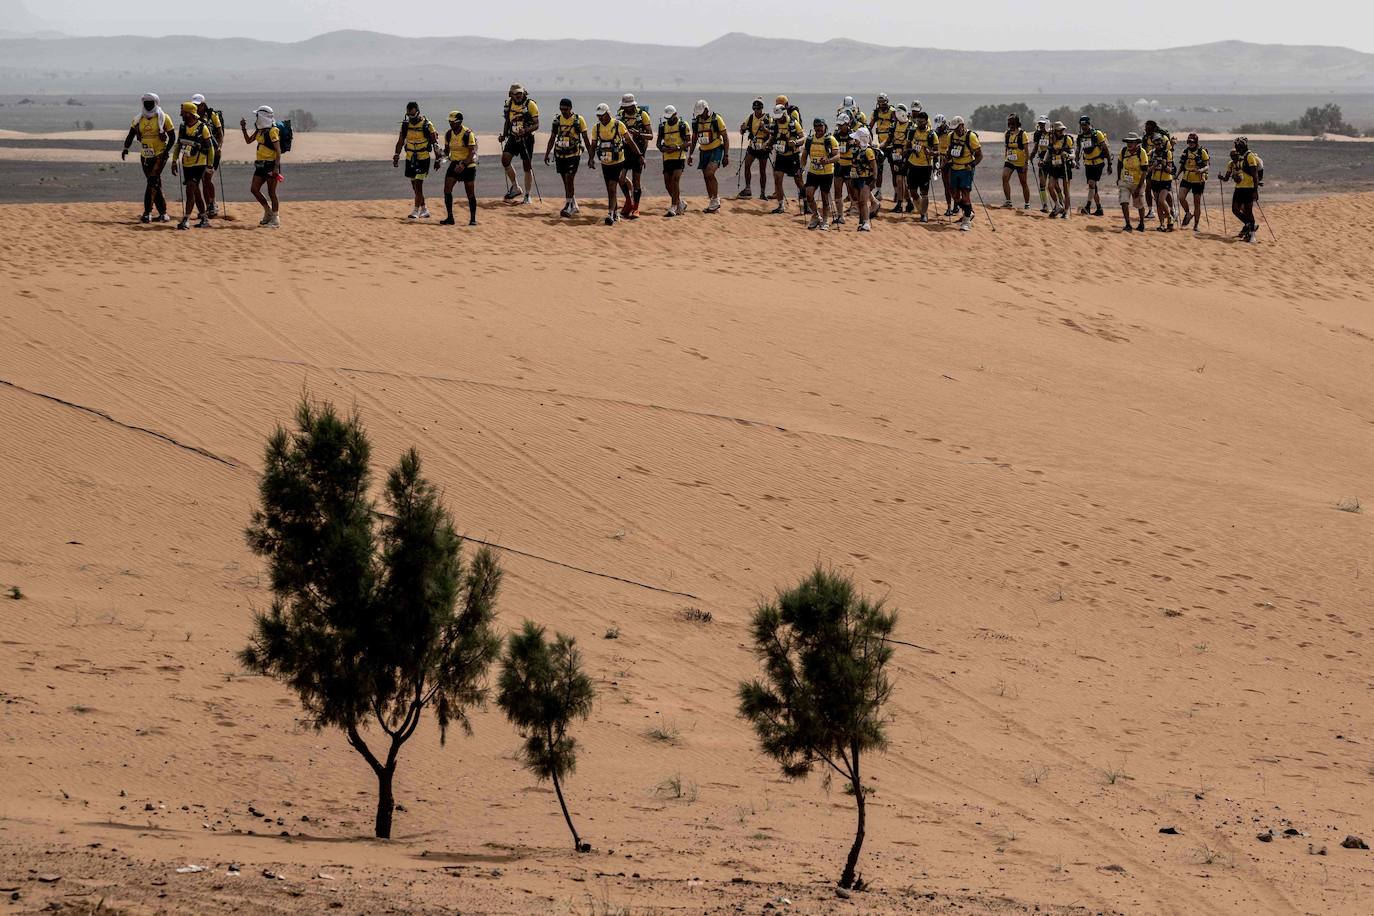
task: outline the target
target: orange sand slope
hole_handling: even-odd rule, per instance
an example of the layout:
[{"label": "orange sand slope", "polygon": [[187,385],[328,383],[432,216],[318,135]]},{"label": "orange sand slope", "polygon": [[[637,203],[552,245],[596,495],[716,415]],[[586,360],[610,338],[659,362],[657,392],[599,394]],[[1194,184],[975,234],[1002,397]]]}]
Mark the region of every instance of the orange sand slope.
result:
[{"label": "orange sand slope", "polygon": [[[1,600],[0,886],[16,885],[36,909],[48,900],[198,911],[365,909],[581,912],[758,908],[785,895],[800,912],[1054,907],[1145,913],[1367,912],[1374,890],[1372,854],[1339,847],[1347,833],[1374,840],[1374,713],[1369,648],[1374,612],[1374,514],[1336,510],[1343,497],[1374,499],[1374,324],[1367,281],[1374,195],[1271,207],[1278,244],[1108,232],[1109,220],[1049,221],[1000,212],[968,234],[880,221],[872,235],[808,233],[756,203],[615,227],[558,222],[555,202],[528,208],[484,207],[478,230],[404,223],[405,203],[288,205],[277,233],[234,223],[189,234],[128,225],[129,206],[0,207],[6,250],[0,299],[0,586],[19,585],[23,600]],[[303,729],[291,694],[236,667],[252,610],[268,603],[261,566],[242,543],[265,436],[305,390],[361,409],[383,468],[415,443],[465,531],[507,547],[503,626],[531,617],[577,636],[600,691],[569,801],[596,853],[574,856],[551,792],[519,768],[514,732],[492,711],[442,749],[428,726],[403,751],[396,842],[371,842],[372,775],[338,735]],[[843,903],[831,891],[852,832],[852,802],[835,787],[781,781],[735,713],[734,686],[756,669],[747,646],[750,604],[819,561],[839,565],[902,610],[899,650],[890,753],[866,764],[876,786],[861,869],[875,890]]]}]

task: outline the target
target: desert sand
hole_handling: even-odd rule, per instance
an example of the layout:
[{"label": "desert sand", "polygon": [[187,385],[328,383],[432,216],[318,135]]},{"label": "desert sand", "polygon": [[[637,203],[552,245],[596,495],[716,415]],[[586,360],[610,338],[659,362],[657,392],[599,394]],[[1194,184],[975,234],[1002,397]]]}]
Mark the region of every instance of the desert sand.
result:
[{"label": "desert sand", "polygon": [[[1374,853],[1340,847],[1348,833],[1374,841],[1374,714],[1369,647],[1374,616],[1374,516],[1337,503],[1374,493],[1374,325],[1368,281],[1374,194],[1267,207],[1279,243],[1232,244],[1212,211],[1210,234],[1116,235],[1112,220],[1049,221],[1000,211],[968,233],[880,221],[871,235],[809,233],[756,202],[615,227],[557,221],[556,207],[484,208],[476,231],[404,223],[391,203],[285,205],[280,232],[236,222],[189,234],[128,224],[129,206],[0,206],[0,506],[0,584],[23,597],[1,598],[0,884],[23,911],[49,905],[134,912],[643,912],[877,912],[1363,913],[1374,898]],[[491,709],[441,749],[431,721],[402,752],[395,841],[370,840],[375,780],[339,734],[305,729],[292,693],[237,666],[253,612],[269,603],[262,565],[243,544],[265,437],[305,392],[361,410],[382,469],[415,444],[465,533],[504,547],[503,628],[530,618],[576,636],[600,691],[568,797],[593,854],[574,854],[552,794],[519,766],[516,733]],[[861,869],[872,890],[841,901],[832,890],[853,832],[852,801],[834,787],[783,781],[736,712],[735,685],[757,671],[747,643],[751,607],[819,562],[839,567],[901,611],[898,648],[889,753],[866,762],[875,787]]]}]

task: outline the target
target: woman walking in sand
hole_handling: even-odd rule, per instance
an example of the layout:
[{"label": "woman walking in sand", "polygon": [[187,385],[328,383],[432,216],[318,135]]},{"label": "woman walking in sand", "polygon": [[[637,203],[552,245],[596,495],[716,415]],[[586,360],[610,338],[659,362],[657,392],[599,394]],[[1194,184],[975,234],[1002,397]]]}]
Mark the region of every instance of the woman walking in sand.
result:
[{"label": "woman walking in sand", "polygon": [[[239,121],[245,144],[257,144],[254,172],[250,188],[253,197],[261,204],[265,212],[259,225],[274,228],[280,227],[277,184],[283,180],[281,168],[282,154],[280,129],[276,127],[274,111],[265,104],[254,111],[255,129],[251,135],[248,131],[246,118]],[[264,185],[268,193],[264,197]]]}]

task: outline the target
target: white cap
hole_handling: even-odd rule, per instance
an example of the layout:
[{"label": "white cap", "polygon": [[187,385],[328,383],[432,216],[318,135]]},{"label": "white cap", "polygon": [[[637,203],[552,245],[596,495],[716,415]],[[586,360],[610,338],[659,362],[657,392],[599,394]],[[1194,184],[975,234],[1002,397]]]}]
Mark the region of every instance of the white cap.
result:
[{"label": "white cap", "polygon": [[675,106],[671,105],[666,105],[663,110],[663,116],[666,118],[670,118],[677,115],[677,110]]},{"label": "white cap", "polygon": [[961,127],[965,125],[965,121],[963,117],[956,115],[951,119],[951,124],[956,127]]},{"label": "white cap", "polygon": [[778,104],[773,107],[772,112],[772,118],[780,120],[788,117],[787,109],[784,105]]},{"label": "white cap", "polygon": [[920,100],[913,100],[910,109],[912,112],[921,111],[924,109]]},{"label": "white cap", "polygon": [[899,104],[894,107],[896,122],[906,124],[910,119],[910,114],[904,104]]},{"label": "white cap", "polygon": [[709,108],[707,101],[703,99],[696,101],[693,111],[694,115],[698,117],[705,113]]},{"label": "white cap", "polygon": [[855,140],[862,146],[868,146],[871,141],[871,135],[866,127],[860,127],[854,134]]},{"label": "white cap", "polygon": [[596,116],[607,115],[611,112],[608,103],[601,103],[596,106],[595,112]]},{"label": "white cap", "polygon": [[621,100],[621,107],[625,107],[636,104],[636,100],[634,94],[628,92],[623,94]]},{"label": "white cap", "polygon": [[933,122],[936,124],[946,124],[946,117],[942,114],[938,113],[934,115]]},{"label": "white cap", "polygon": [[206,103],[205,95],[197,93],[191,96],[190,101],[198,105]]},{"label": "white cap", "polygon": [[837,115],[836,122],[837,126],[847,125],[851,123],[852,119],[847,111],[842,111]]},{"label": "white cap", "polygon": [[890,101],[889,95],[885,92],[880,92],[877,96],[877,101],[881,102],[886,101]]}]

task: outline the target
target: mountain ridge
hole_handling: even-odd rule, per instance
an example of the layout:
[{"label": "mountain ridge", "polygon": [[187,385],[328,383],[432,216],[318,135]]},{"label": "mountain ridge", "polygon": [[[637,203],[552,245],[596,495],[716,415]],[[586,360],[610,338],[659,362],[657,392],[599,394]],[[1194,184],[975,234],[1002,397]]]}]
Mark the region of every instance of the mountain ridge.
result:
[{"label": "mountain ridge", "polygon": [[294,88],[361,89],[440,88],[497,89],[512,81],[570,88],[689,85],[703,89],[754,91],[761,85],[784,87],[791,91],[858,91],[920,80],[923,92],[1095,91],[1105,96],[1161,92],[1374,92],[1374,55],[1338,46],[1258,44],[1234,40],[1150,50],[986,51],[876,45],[842,37],[814,43],[731,32],[698,46],[583,39],[500,39],[477,36],[409,37],[362,30],[339,30],[292,43],[243,37],[133,36],[0,38],[0,92],[127,90],[153,82],[192,80],[207,88],[269,89],[287,81]]}]

